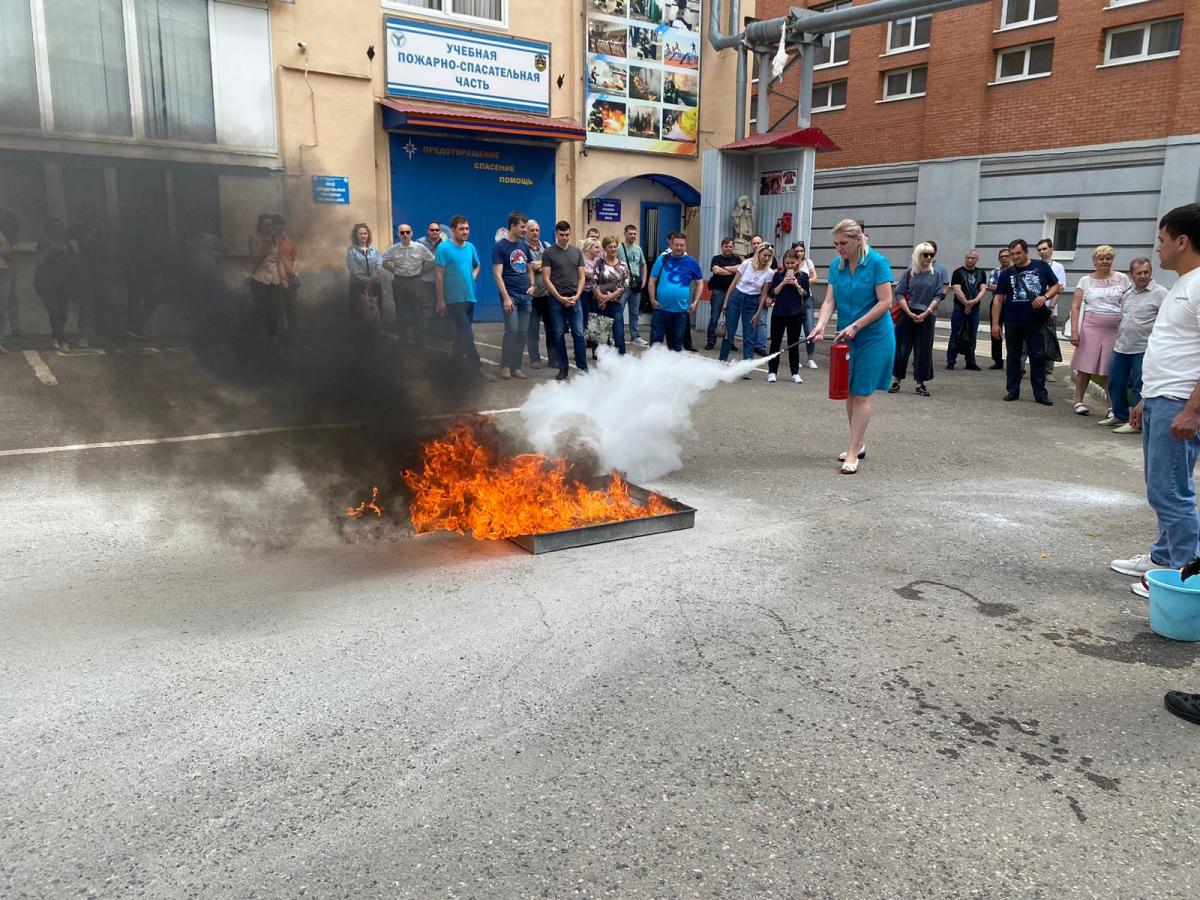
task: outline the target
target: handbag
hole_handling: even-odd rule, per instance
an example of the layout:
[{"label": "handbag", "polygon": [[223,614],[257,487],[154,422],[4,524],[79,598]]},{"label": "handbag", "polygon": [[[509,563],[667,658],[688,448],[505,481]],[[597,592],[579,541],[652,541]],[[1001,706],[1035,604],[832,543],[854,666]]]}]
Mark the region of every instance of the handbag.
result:
[{"label": "handbag", "polygon": [[726,316],[723,311],[719,316],[719,318],[715,330],[715,335],[720,338],[724,338],[727,333],[727,327]]}]

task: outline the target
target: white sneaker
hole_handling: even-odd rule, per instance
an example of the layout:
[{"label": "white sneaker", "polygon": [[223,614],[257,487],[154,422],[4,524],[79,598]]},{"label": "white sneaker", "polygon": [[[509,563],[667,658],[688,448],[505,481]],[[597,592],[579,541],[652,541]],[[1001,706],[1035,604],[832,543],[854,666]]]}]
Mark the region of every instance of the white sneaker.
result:
[{"label": "white sneaker", "polygon": [[639,336],[638,338],[634,339],[632,343],[636,346],[643,347],[649,346],[649,344],[646,340]]},{"label": "white sneaker", "polygon": [[810,358],[807,363],[808,369],[817,369],[818,365],[816,361]]},{"label": "white sneaker", "polygon": [[774,373],[769,373],[767,377],[767,383],[773,383],[777,382],[777,375]]},{"label": "white sneaker", "polygon": [[78,338],[77,346],[82,349],[89,349],[90,347],[89,338],[85,335],[83,335]]},{"label": "white sneaker", "polygon": [[1126,420],[1118,419],[1110,414],[1110,415],[1103,419],[1099,420],[1096,424],[1102,426],[1112,427],[1123,423]]},{"label": "white sneaker", "polygon": [[792,382],[798,384],[802,384],[803,380],[799,374],[792,374]]},{"label": "white sneaker", "polygon": [[70,352],[70,346],[65,342],[61,342],[58,347],[59,353],[66,354]]},{"label": "white sneaker", "polygon": [[1133,582],[1130,587],[1131,592],[1137,596],[1149,600],[1149,589],[1144,575],[1141,580]]},{"label": "white sneaker", "polygon": [[1137,577],[1142,576],[1147,572],[1153,570],[1169,568],[1153,562],[1149,553],[1137,555],[1127,559],[1113,559],[1110,564],[1111,570],[1120,574]]}]

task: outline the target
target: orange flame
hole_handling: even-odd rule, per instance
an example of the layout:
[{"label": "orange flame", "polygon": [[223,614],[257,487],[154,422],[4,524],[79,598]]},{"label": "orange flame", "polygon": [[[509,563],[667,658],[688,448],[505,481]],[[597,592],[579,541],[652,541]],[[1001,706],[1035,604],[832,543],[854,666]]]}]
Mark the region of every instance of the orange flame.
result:
[{"label": "orange flame", "polygon": [[377,487],[373,487],[370,501],[362,501],[357,508],[347,507],[347,516],[355,519],[364,517],[368,510],[373,511],[378,518],[382,515],[383,509],[376,501],[381,490]]},{"label": "orange flame", "polygon": [[470,533],[479,540],[495,540],[522,535],[537,534],[668,513],[673,510],[660,495],[652,494],[643,505],[630,496],[628,484],[619,473],[611,472],[605,490],[592,489],[567,475],[567,461],[530,453],[502,459],[493,447],[498,442],[486,422],[474,420],[453,425],[444,437],[425,444],[422,472],[405,471],[403,478],[414,494],[409,511],[417,534],[443,530]]}]

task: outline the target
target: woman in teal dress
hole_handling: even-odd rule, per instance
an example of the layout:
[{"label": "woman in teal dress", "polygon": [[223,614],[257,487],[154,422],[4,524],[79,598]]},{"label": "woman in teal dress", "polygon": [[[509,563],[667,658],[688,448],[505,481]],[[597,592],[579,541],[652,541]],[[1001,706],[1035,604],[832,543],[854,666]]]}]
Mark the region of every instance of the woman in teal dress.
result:
[{"label": "woman in teal dress", "polygon": [[842,474],[855,474],[860,460],[866,457],[865,435],[871,418],[873,393],[889,389],[896,349],[894,326],[891,316],[893,274],[888,260],[871,248],[860,224],[852,219],[844,219],[832,231],[839,258],[829,269],[828,287],[818,320],[810,337],[814,341],[823,341],[825,329],[836,307],[839,327],[835,340],[849,343],[849,396],[846,401],[850,432],[850,442],[846,451],[839,456]]}]

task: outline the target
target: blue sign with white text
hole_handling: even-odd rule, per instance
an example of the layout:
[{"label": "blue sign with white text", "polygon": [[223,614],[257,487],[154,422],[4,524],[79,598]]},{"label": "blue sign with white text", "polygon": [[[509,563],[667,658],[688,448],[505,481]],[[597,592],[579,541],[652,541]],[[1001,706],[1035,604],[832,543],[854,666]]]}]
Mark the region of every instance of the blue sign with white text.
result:
[{"label": "blue sign with white text", "polygon": [[595,208],[596,220],[606,222],[619,222],[621,219],[621,201],[618,199],[597,199]]},{"label": "blue sign with white text", "polygon": [[338,176],[312,176],[313,203],[330,204],[349,205],[350,201],[349,178]]}]

